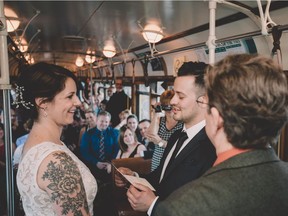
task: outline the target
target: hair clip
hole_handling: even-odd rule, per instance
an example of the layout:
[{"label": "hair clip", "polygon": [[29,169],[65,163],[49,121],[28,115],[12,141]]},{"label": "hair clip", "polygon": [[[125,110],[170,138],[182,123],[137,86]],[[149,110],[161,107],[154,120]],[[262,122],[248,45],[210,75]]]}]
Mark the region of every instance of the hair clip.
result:
[{"label": "hair clip", "polygon": [[23,86],[19,86],[17,84],[15,90],[16,94],[16,98],[12,104],[17,106],[15,107],[18,108],[20,104],[21,105],[25,108],[28,109],[29,109],[34,106],[31,102],[26,102],[23,98],[23,93],[25,90]]}]

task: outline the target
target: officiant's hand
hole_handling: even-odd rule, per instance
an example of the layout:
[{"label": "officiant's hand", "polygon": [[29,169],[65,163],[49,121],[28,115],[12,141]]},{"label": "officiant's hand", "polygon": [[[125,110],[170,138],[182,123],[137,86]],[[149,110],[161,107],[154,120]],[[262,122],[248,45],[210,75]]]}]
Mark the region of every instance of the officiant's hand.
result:
[{"label": "officiant's hand", "polygon": [[[115,175],[115,185],[118,187],[124,187],[126,186],[126,182],[124,181],[122,176],[120,176],[122,175],[116,172]],[[122,174],[127,175],[134,175],[134,172],[128,168],[122,167],[118,168],[118,169]]]},{"label": "officiant's hand", "polygon": [[134,187],[132,184],[127,191],[127,196],[132,208],[137,211],[141,211],[144,212],[148,211],[149,208],[153,202],[156,197],[152,190],[149,188],[140,184],[134,184]]}]

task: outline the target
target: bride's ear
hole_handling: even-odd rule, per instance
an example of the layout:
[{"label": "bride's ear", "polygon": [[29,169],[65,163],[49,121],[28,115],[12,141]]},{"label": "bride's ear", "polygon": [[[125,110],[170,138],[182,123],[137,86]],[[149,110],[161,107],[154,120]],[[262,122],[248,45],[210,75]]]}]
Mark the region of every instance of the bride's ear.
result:
[{"label": "bride's ear", "polygon": [[40,98],[35,98],[35,105],[36,103],[37,107],[41,108],[45,108],[42,106],[44,106],[46,102],[45,103],[44,99],[39,97]]}]

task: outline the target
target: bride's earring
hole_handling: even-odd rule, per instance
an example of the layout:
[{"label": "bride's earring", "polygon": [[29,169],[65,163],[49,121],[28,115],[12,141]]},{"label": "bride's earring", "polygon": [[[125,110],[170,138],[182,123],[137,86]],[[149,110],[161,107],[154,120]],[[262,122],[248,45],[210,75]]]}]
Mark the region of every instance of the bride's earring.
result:
[{"label": "bride's earring", "polygon": [[47,107],[43,108],[43,114],[45,118],[48,116],[48,115],[46,111]]}]

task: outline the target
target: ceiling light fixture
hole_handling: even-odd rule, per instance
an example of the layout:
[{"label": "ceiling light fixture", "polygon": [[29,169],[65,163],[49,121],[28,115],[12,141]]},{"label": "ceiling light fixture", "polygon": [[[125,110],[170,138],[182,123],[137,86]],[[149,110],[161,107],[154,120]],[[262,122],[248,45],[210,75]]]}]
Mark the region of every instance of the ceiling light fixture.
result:
[{"label": "ceiling light fixture", "polygon": [[106,58],[111,58],[115,56],[116,52],[115,46],[111,44],[108,44],[104,46],[103,52],[104,56],[108,57]]},{"label": "ceiling light fixture", "polygon": [[147,24],[142,31],[142,34],[145,40],[150,43],[156,43],[160,41],[164,37],[163,32],[163,31],[160,27],[155,24]]},{"label": "ceiling light fixture", "polygon": [[164,38],[163,29],[162,31],[163,28],[158,26],[157,24],[151,23],[148,24],[143,28],[140,21],[138,21],[138,24],[141,29],[141,32],[144,39],[148,42],[150,50],[151,56],[153,58],[154,58],[154,54],[158,52],[156,49],[155,44],[156,43],[162,40],[163,36]]},{"label": "ceiling light fixture", "polygon": [[75,62],[75,65],[78,67],[82,67],[84,64],[84,60],[79,56],[78,56]]},{"label": "ceiling light fixture", "polygon": [[95,51],[88,50],[86,53],[85,60],[86,62],[90,64],[94,62],[95,62],[96,58],[95,55]]},{"label": "ceiling light fixture", "polygon": [[20,23],[18,16],[12,9],[8,8],[4,8],[4,13],[6,18],[7,18],[6,22],[7,26],[7,32],[12,32],[14,31],[19,27]]}]

